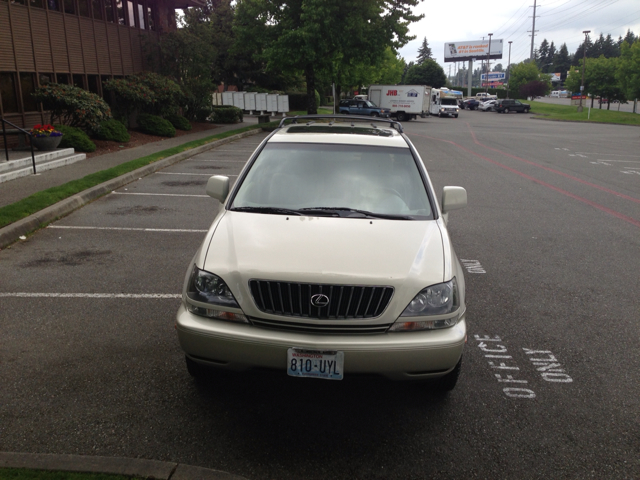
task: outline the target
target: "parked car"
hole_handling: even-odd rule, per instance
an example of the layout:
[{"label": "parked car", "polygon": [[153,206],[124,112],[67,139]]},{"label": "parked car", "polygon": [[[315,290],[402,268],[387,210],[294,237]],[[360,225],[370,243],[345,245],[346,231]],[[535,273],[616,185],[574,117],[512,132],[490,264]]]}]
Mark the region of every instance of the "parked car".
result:
[{"label": "parked car", "polygon": [[473,110],[477,110],[480,104],[481,103],[477,100],[473,98],[469,98],[461,102],[461,108],[464,109]]},{"label": "parked car", "polygon": [[207,373],[209,366],[233,371],[259,367],[284,372],[293,377],[336,379],[358,374],[376,374],[399,380],[436,380],[439,389],[454,389],[460,371],[466,336],[464,273],[447,232],[447,212],[466,206],[466,190],[461,187],[444,187],[440,206],[425,166],[399,122],[389,120],[373,125],[368,117],[354,117],[345,122],[327,116],[311,115],[282,120],[279,127],[265,139],[249,159],[231,190],[228,176],[212,176],[207,183],[206,193],[223,204],[187,270],[175,328],[191,375],[197,378]]},{"label": "parked car", "polygon": [[379,107],[369,100],[354,99],[341,100],[339,104],[339,114],[347,114],[362,115],[378,117],[389,117],[391,112],[390,109]]},{"label": "parked car", "polygon": [[492,100],[488,100],[479,104],[478,110],[483,111],[493,111],[493,108],[497,102],[497,100],[493,99]]},{"label": "parked car", "polygon": [[509,99],[502,99],[497,101],[493,107],[494,110],[499,113],[504,113],[517,112],[528,113],[531,108],[529,104],[524,104],[517,100]]}]

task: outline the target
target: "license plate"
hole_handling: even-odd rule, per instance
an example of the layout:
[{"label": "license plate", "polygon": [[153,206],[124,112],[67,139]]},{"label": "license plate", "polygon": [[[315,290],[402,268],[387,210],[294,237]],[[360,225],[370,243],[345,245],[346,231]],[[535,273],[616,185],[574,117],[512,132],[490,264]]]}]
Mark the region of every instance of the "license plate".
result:
[{"label": "license plate", "polygon": [[327,351],[311,350],[299,348],[289,348],[287,355],[288,364],[287,371],[288,375],[298,377],[308,377],[341,380],[343,376],[344,352],[340,351]]}]

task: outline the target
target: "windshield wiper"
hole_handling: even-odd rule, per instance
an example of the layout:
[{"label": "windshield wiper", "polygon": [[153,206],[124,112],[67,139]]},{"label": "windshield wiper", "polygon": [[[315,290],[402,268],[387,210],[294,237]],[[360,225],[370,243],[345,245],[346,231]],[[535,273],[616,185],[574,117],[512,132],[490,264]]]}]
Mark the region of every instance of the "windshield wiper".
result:
[{"label": "windshield wiper", "polygon": [[230,209],[233,211],[247,212],[258,213],[273,214],[284,215],[295,215],[300,216],[304,215],[300,211],[291,209],[273,207],[255,206],[246,206],[244,207],[234,207]]},{"label": "windshield wiper", "polygon": [[[363,215],[363,218],[376,218],[383,219],[406,220],[413,220],[410,216],[391,214],[377,213],[364,210],[355,209],[346,207],[312,207],[308,208],[303,208],[299,210],[302,212],[321,212],[325,211],[344,212],[348,214],[353,213],[357,213]],[[343,216],[349,217],[353,215],[340,215]]]}]

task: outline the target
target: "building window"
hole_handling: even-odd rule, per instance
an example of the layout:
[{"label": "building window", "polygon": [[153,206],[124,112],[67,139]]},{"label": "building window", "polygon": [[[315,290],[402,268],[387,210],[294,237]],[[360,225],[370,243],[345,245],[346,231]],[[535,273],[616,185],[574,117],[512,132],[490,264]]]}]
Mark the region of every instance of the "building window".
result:
[{"label": "building window", "polygon": [[116,13],[117,17],[117,23],[120,25],[126,25],[125,19],[125,15],[123,3],[123,0],[115,0]]},{"label": "building window", "polygon": [[103,20],[103,15],[101,1],[99,0],[92,0],[93,14],[93,18],[97,20]]},{"label": "building window", "polygon": [[79,0],[78,4],[79,6],[79,14],[82,16],[91,18],[90,11],[90,0]]},{"label": "building window", "polygon": [[75,74],[72,76],[73,84],[73,85],[79,88],[86,89],[85,85],[84,76],[85,75],[79,74]]},{"label": "building window", "polygon": [[106,20],[112,23],[116,20],[115,19],[112,0],[105,0],[105,4]]},{"label": "building window", "polygon": [[76,14],[75,1],[76,0],[63,0],[64,12],[67,14],[75,15]]},{"label": "building window", "polygon": [[39,85],[42,86],[46,85],[52,82],[53,77],[53,73],[39,73],[38,75]]},{"label": "building window", "polygon": [[31,7],[44,8],[44,5],[43,0],[30,0],[30,3]]},{"label": "building window", "polygon": [[59,11],[59,4],[58,0],[47,0],[47,6],[49,10],[54,11]]},{"label": "building window", "polygon": [[147,19],[149,31],[150,30],[156,31],[155,24],[155,6],[153,5],[147,7]]},{"label": "building window", "polygon": [[17,100],[17,96],[15,74],[10,72],[0,73],[0,96],[2,100],[3,114],[11,113],[15,113],[19,112],[19,108]]},{"label": "building window", "polygon": [[67,74],[61,73],[57,73],[56,75],[58,84],[69,84],[69,75]]},{"label": "building window", "polygon": [[141,29],[145,29],[145,22],[144,7],[142,4],[138,3],[138,14],[139,28]]},{"label": "building window", "polygon": [[135,23],[134,6],[132,1],[131,0],[127,0],[128,18],[128,26],[133,27],[135,27]]},{"label": "building window", "polygon": [[89,91],[95,94],[100,95],[99,86],[99,76],[97,75],[88,75],[87,77],[88,81]]},{"label": "building window", "polygon": [[22,99],[24,110],[26,112],[38,111],[38,107],[37,103],[31,94],[35,92],[34,73],[20,73],[20,84],[22,92]]}]

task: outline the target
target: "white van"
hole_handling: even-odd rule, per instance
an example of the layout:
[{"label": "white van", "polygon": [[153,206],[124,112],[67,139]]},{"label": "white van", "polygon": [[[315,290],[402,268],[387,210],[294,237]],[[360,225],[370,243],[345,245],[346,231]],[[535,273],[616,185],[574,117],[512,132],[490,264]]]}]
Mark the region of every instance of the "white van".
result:
[{"label": "white van", "polygon": [[550,97],[553,98],[560,98],[560,91],[553,91],[550,93]]}]

